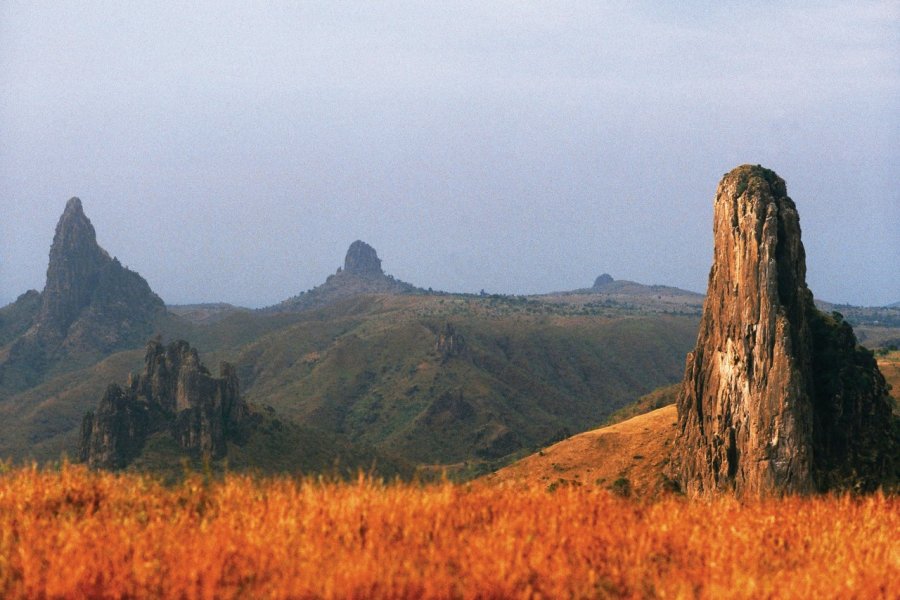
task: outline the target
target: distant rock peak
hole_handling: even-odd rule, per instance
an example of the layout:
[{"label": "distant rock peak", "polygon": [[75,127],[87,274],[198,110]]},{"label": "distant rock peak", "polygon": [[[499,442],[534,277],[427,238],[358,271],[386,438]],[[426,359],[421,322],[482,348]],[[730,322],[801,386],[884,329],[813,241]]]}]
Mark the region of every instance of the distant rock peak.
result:
[{"label": "distant rock peak", "polygon": [[100,273],[111,258],[97,243],[94,227],[83,211],[79,198],[72,198],[68,202],[64,211],[58,222],[50,252],[42,307],[37,322],[59,335],[64,335],[72,323],[90,303]]},{"label": "distant rock peak", "polygon": [[49,255],[45,286],[39,297],[39,305],[26,331],[14,340],[5,361],[0,361],[0,384],[7,378],[3,373],[14,372],[25,375],[16,379],[16,387],[36,385],[47,370],[67,357],[96,354],[103,355],[118,349],[138,346],[152,334],[165,310],[164,304],[140,275],[124,267],[97,244],[95,228],[84,212],[81,200],[74,196],[67,203],[57,224]]},{"label": "distant rock peak", "polygon": [[606,286],[614,282],[613,277],[607,273],[603,273],[594,280],[593,288],[601,288]]},{"label": "distant rock peak", "polygon": [[68,200],[64,210],[64,214],[74,212],[83,212],[82,204],[80,198],[76,197],[73,197]]},{"label": "distant rock peak", "polygon": [[352,243],[348,249],[344,262],[343,272],[361,276],[379,276],[384,275],[381,266],[381,260],[378,258],[376,250],[368,244],[358,239]]},{"label": "distant rock peak", "polygon": [[384,273],[381,266],[381,261],[373,247],[358,239],[350,245],[346,253],[343,267],[337,269],[336,273],[329,276],[324,283],[278,304],[261,310],[265,312],[294,312],[327,305],[339,300],[366,295],[391,295],[423,293],[418,288]]}]

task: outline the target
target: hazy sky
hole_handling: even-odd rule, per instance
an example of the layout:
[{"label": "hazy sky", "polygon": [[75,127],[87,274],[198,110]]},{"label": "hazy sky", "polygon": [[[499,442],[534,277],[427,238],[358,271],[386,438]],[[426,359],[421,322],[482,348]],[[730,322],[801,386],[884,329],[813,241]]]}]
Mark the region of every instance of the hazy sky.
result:
[{"label": "hazy sky", "polygon": [[43,284],[53,228],[69,197],[79,195],[105,249],[145,277],[167,303],[225,301],[251,306],[272,304],[321,282],[340,265],[349,243],[360,238],[376,247],[387,272],[419,286],[448,290],[531,293],[589,286],[598,274],[704,291],[711,260],[712,199],[721,174],[742,163],[760,163],[780,173],[800,211],[810,286],[817,298],[875,306],[900,300],[900,5],[896,2],[476,2],[342,3],[206,2],[4,2],[0,14],[0,304]]}]

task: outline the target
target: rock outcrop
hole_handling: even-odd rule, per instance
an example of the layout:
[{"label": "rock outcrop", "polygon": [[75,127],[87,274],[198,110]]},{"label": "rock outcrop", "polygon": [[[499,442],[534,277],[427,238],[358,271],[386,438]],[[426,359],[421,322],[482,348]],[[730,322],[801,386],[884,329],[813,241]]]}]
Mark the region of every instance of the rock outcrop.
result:
[{"label": "rock outcrop", "polygon": [[196,350],[183,341],[176,341],[164,347],[159,341],[151,341],[147,346],[144,371],[140,374],[131,376],[124,388],[114,384],[109,386],[96,411],[87,413],[82,421],[80,459],[91,467],[115,469],[126,466],[141,453],[147,439],[154,434],[169,435],[182,450],[221,459],[226,453],[228,440],[241,442],[251,421],[249,408],[240,396],[238,379],[234,368],[226,362],[221,364],[219,377],[215,377],[201,364]]},{"label": "rock outcrop", "polygon": [[607,273],[603,273],[594,280],[593,289],[602,289],[606,287],[610,284],[614,282],[613,277]]},{"label": "rock outcrop", "polygon": [[384,275],[381,266],[381,261],[378,257],[374,248],[361,240],[356,240],[350,246],[346,254],[344,263],[343,272],[365,277],[375,277]]},{"label": "rock outcrop", "polygon": [[842,489],[870,490],[893,478],[897,453],[892,426],[891,403],[885,383],[870,352],[858,346],[850,328],[837,317],[818,312],[805,280],[805,257],[797,209],[787,194],[784,181],[768,169],[746,165],[729,172],[719,184],[714,204],[714,257],[696,348],[688,357],[684,381],[678,399],[679,428],[672,463],[672,474],[690,496],[726,491],[742,496],[763,496]]},{"label": "rock outcrop", "polygon": [[408,283],[396,279],[384,273],[381,266],[381,261],[373,247],[363,241],[357,240],[351,244],[345,256],[343,268],[339,268],[336,273],[328,277],[324,283],[310,290],[273,306],[261,310],[265,312],[295,312],[325,306],[344,299],[365,295],[388,294],[393,295],[423,293],[423,291]]},{"label": "rock outcrop", "polygon": [[435,350],[440,354],[443,361],[447,361],[451,358],[460,356],[465,354],[466,350],[466,345],[465,338],[453,327],[451,323],[447,322],[438,334],[435,343]]},{"label": "rock outcrop", "polygon": [[0,381],[10,368],[21,367],[9,375],[22,377],[32,384],[39,380],[41,372],[67,355],[104,355],[117,349],[137,346],[152,333],[156,322],[165,312],[165,305],[140,275],[124,267],[97,244],[95,231],[78,198],[72,198],[68,202],[57,226],[50,252],[45,289],[40,295],[40,303],[27,331],[12,344],[6,365],[0,366]]}]

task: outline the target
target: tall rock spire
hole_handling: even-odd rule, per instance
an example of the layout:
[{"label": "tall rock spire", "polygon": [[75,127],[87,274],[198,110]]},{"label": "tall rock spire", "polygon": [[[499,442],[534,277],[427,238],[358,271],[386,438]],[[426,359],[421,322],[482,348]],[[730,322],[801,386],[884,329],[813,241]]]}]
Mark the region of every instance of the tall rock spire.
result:
[{"label": "tall rock spire", "polygon": [[787,195],[784,181],[769,169],[744,165],[728,173],[719,184],[714,205],[714,257],[696,348],[688,357],[684,382],[678,399],[679,431],[673,458],[673,473],[691,496],[730,490],[738,495],[761,496],[831,489],[870,489],[892,476],[895,450],[891,430],[891,410],[885,382],[868,350],[857,347],[851,329],[834,316],[820,314],[805,281],[805,257],[796,205]]},{"label": "tall rock spire", "polygon": [[165,312],[165,305],[140,275],[123,266],[98,245],[94,228],[85,214],[79,198],[70,198],[57,225],[49,256],[46,285],[40,296],[40,305],[28,329],[13,342],[5,361],[0,361],[0,387],[23,389],[39,383],[45,371],[66,357],[101,356],[122,348],[139,346],[153,333],[159,319]]},{"label": "tall rock spire", "polygon": [[70,198],[57,225],[49,256],[46,285],[42,294],[41,308],[35,319],[33,337],[51,344],[62,341],[73,348],[107,351],[127,341],[128,345],[145,340],[151,332],[151,321],[164,310],[164,304],[140,275],[124,267],[97,244],[95,229],[84,212],[79,198]]},{"label": "tall rock spire", "polygon": [[93,292],[97,285],[99,275],[105,265],[111,261],[110,257],[97,243],[94,227],[84,213],[80,199],[74,196],[68,202],[58,222],[50,251],[45,289],[42,295],[42,304],[38,319],[44,328],[64,337],[69,327],[91,302]]}]

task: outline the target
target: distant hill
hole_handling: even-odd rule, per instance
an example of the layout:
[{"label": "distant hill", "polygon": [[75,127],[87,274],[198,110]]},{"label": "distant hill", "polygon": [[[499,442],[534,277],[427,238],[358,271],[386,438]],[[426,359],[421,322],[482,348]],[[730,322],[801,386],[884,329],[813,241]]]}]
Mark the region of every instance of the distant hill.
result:
[{"label": "distant hill", "polygon": [[615,306],[639,312],[659,313],[692,314],[699,315],[703,307],[704,295],[674,287],[661,285],[648,285],[626,280],[617,280],[605,273],[597,277],[592,287],[537,295],[532,297],[543,301],[582,305],[587,307],[602,306]]},{"label": "distant hill", "polygon": [[397,280],[393,277],[384,273],[375,249],[363,241],[357,240],[351,244],[346,254],[343,267],[318,286],[273,306],[261,309],[262,312],[294,312],[321,307],[346,298],[370,294],[411,294],[424,292],[411,284]]},{"label": "distant hill", "polygon": [[202,303],[200,304],[172,305],[167,305],[167,310],[171,313],[189,322],[200,325],[206,325],[218,322],[235,313],[242,312],[248,312],[251,310],[226,303]]}]

